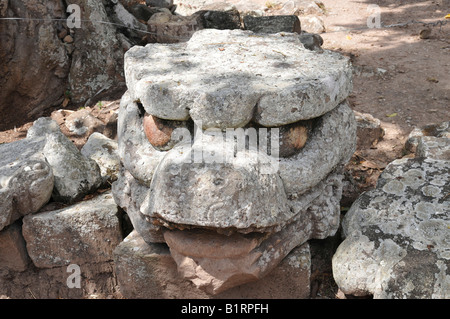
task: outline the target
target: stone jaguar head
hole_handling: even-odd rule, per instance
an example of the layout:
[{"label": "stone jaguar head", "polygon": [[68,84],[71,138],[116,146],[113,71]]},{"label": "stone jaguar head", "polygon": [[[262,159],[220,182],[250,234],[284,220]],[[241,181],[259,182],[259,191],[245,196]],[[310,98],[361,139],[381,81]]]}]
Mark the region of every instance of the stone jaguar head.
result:
[{"label": "stone jaguar head", "polygon": [[128,90],[121,100],[118,127],[118,138],[122,169],[119,179],[113,185],[113,193],[117,203],[126,210],[135,228],[147,243],[167,243],[181,274],[199,287],[215,294],[237,285],[260,278],[267,274],[294,248],[312,238],[324,238],[335,233],[339,225],[339,202],[342,190],[342,168],[354,152],[356,143],[356,125],[352,111],[345,101],[352,89],[351,68],[348,60],[337,53],[326,51],[319,53],[305,49],[296,34],[257,35],[246,30],[211,30],[198,31],[187,43],[169,44],[152,44],[130,48],[125,57],[125,71]]}]

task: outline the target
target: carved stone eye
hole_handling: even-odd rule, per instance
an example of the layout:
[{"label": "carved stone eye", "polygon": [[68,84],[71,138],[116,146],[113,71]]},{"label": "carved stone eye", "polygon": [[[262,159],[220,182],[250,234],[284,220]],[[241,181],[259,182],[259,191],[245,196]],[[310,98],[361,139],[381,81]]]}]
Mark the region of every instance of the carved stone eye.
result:
[{"label": "carved stone eye", "polygon": [[280,142],[279,155],[282,157],[288,157],[296,154],[301,149],[305,146],[312,124],[311,121],[300,121],[289,125],[281,126],[280,129]]},{"label": "carved stone eye", "polygon": [[166,151],[171,149],[179,140],[172,140],[172,134],[176,128],[187,128],[187,124],[186,121],[177,121],[167,120],[161,119],[152,115],[145,113],[143,120],[143,126],[145,134],[147,138],[153,147],[161,151]]},{"label": "carved stone eye", "polygon": [[[298,153],[305,145],[312,131],[313,127],[313,120],[303,120],[290,124],[276,127],[279,131],[278,142],[279,140],[279,151],[278,156],[285,158],[290,157]],[[271,140],[271,130],[272,129],[268,128],[269,140]]]}]

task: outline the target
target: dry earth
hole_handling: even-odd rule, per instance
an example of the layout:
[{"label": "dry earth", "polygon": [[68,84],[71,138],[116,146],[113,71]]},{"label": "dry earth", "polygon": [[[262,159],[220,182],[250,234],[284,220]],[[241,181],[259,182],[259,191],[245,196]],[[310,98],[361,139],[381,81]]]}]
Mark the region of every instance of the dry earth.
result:
[{"label": "dry earth", "polygon": [[[327,11],[325,22],[327,33],[323,34],[325,48],[339,51],[351,57],[355,68],[353,92],[349,99],[354,110],[365,113],[369,113],[380,120],[385,131],[384,139],[373,149],[358,150],[353,163],[368,163],[367,167],[359,167],[359,169],[377,170],[382,169],[391,161],[404,155],[403,148],[406,138],[413,128],[449,120],[450,112],[450,22],[445,25],[425,26],[421,23],[406,23],[414,21],[433,23],[440,21],[450,21],[443,18],[450,12],[450,7],[442,5],[443,1],[378,1],[368,0],[364,1],[348,0],[343,1],[323,0]],[[367,29],[367,19],[371,13],[368,9],[369,4],[378,4],[381,10],[380,22],[382,26],[405,24],[405,26]],[[368,180],[358,179],[362,186],[372,187],[379,174],[363,174]],[[430,27],[431,33],[429,39],[421,39],[419,35],[421,31]]]},{"label": "dry earth", "polygon": [[[447,0],[427,1],[411,0],[407,1],[365,0],[322,0],[327,13],[323,17],[327,32],[322,34],[324,41],[324,48],[340,52],[351,57],[355,69],[354,76],[354,90],[349,100],[354,110],[364,113],[369,113],[380,120],[385,131],[385,137],[375,146],[368,149],[358,149],[347,167],[358,185],[360,191],[372,188],[384,167],[391,161],[404,155],[403,145],[412,128],[450,120],[450,23],[442,25],[435,22],[450,22],[444,18],[450,11],[450,7],[444,5]],[[311,292],[313,298],[349,298],[339,292],[333,280],[331,270],[331,257],[340,240],[338,235],[333,238],[312,242],[312,254],[313,262]],[[111,97],[91,105],[92,114],[102,119],[118,107],[117,97]],[[0,143],[8,143],[25,137],[31,122],[14,129],[0,132]],[[381,10],[381,28],[367,28],[367,19],[372,12],[367,10],[370,4],[377,4]],[[420,32],[428,27],[432,33],[426,40],[419,37]],[[75,136],[69,136],[74,142],[78,142]],[[61,129],[70,135],[62,124]],[[382,27],[397,24],[401,26]],[[64,109],[71,109],[70,103]],[[425,25],[420,22],[437,24]]]}]

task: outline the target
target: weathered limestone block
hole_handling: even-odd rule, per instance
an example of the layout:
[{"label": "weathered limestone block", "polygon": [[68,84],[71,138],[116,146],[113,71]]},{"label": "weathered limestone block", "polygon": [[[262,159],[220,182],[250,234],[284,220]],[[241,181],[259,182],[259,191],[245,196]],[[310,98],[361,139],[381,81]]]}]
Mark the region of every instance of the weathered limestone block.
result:
[{"label": "weathered limestone block", "polygon": [[442,123],[426,125],[422,127],[413,129],[409,135],[407,140],[405,144],[405,149],[411,153],[415,153],[420,139],[423,137],[428,137],[445,138],[450,139],[450,120]]},{"label": "weathered limestone block", "polygon": [[204,10],[220,10],[225,11],[234,9],[238,9],[235,5],[228,3],[223,2],[225,1],[196,0],[187,2],[182,0],[174,0],[174,5],[176,5],[175,13],[181,15],[186,16],[194,14],[199,11]]},{"label": "weathered limestone block", "polygon": [[116,180],[119,173],[120,167],[120,159],[118,153],[118,148],[117,141],[108,138],[102,134],[96,132],[91,134],[87,142],[80,151],[82,155],[95,161],[99,167],[103,183],[107,182],[111,183]]},{"label": "weathered limestone block", "polygon": [[300,21],[298,17],[294,15],[282,16],[283,15],[275,16],[270,16],[256,17],[248,15],[243,18],[245,30],[249,30],[258,33],[269,33],[288,32],[293,33],[291,32],[301,33],[301,26]]},{"label": "weathered limestone block", "polygon": [[173,3],[177,6],[176,13],[183,15],[189,15],[198,10],[213,9],[219,10],[220,9],[225,10],[230,8],[234,8],[239,11],[241,15],[270,15],[313,14],[320,15],[324,13],[322,8],[318,5],[317,1],[309,0],[286,0],[278,1],[256,0],[249,1],[237,0],[223,0],[219,1],[215,0],[174,0]]},{"label": "weathered limestone block", "polygon": [[21,232],[21,226],[17,223],[13,223],[1,231],[0,232],[0,269],[7,269],[15,271],[24,271],[27,267],[30,261],[26,248],[24,239]]},{"label": "weathered limestone block", "polygon": [[232,128],[243,127],[253,119],[256,123],[269,127],[289,124],[299,121],[318,117],[331,110],[341,103],[348,95],[352,88],[352,72],[348,59],[339,54],[327,50],[321,54],[305,49],[298,36],[293,34],[276,34],[260,36],[249,31],[204,29],[196,32],[188,42],[170,45],[162,44],[150,44],[144,47],[135,46],[125,54],[125,73],[128,90],[132,100],[140,102],[147,113],[163,119],[176,120],[187,120],[190,116],[203,130],[211,127],[222,128]]},{"label": "weathered limestone block", "polygon": [[431,136],[426,136],[420,137],[416,151],[416,157],[424,157],[442,160],[450,161],[450,133],[448,137],[442,138]]},{"label": "weathered limestone block", "polygon": [[449,161],[437,160],[429,158],[400,159],[389,164],[380,176],[376,189],[372,190],[361,195],[346,214],[342,224],[345,239],[338,248],[333,258],[333,277],[340,288],[345,294],[362,295],[373,294],[374,298],[441,298],[446,299],[450,298],[450,208],[448,195],[450,191],[450,168]]},{"label": "weathered limestone block", "polygon": [[45,138],[37,138],[35,139],[25,139],[10,143],[0,145],[0,152],[2,155],[0,159],[0,230],[13,222],[23,216],[38,211],[51,197],[54,185],[54,177],[53,172],[42,153],[42,150],[45,144]]},{"label": "weathered limestone block", "polygon": [[195,12],[193,15],[198,17],[200,23],[205,29],[210,28],[223,30],[228,29],[240,29],[241,25],[241,21],[239,12],[235,8],[230,10],[221,11],[217,10],[203,10]]},{"label": "weathered limestone block", "polygon": [[173,15],[169,12],[158,12],[151,16],[147,23],[149,31],[155,35],[151,35],[157,43],[175,43],[188,41],[197,30],[203,29],[203,26],[200,21],[199,17],[194,15],[186,17],[185,16]]},{"label": "weathered limestone block", "polygon": [[295,299],[308,298],[310,290],[310,274],[311,260],[308,243],[293,249],[270,274],[259,281],[243,284],[213,296],[204,291],[197,288],[189,281],[178,275],[177,265],[170,254],[169,249],[166,244],[147,244],[136,231],[132,231],[124,241],[117,246],[114,252],[115,269],[121,292],[125,298],[171,298],[194,298],[198,299],[213,298],[272,298]]},{"label": "weathered limestone block", "polygon": [[118,215],[118,209],[109,191],[91,200],[85,201],[59,210],[29,215],[23,219],[23,235],[27,244],[27,250],[34,264],[40,268],[50,268],[72,264],[78,264],[102,262],[114,259],[112,253],[114,248],[123,240]]},{"label": "weathered limestone block", "polygon": [[122,97],[120,104],[117,129],[118,129],[118,149],[121,162],[125,169],[131,173],[138,181],[149,186],[155,169],[158,164],[165,154],[165,152],[157,151],[150,143],[146,137],[142,118],[144,114],[137,103],[132,100],[127,91]]},{"label": "weathered limestone block", "polygon": [[54,180],[54,186],[53,199],[68,202],[72,202],[95,190],[101,185],[102,179],[100,174],[100,170],[96,162],[83,156],[76,147],[60,130],[56,122],[49,118],[40,118],[34,122],[33,126],[28,130],[27,139],[32,139],[41,136],[45,136],[45,142],[41,150],[46,160],[53,170]]}]

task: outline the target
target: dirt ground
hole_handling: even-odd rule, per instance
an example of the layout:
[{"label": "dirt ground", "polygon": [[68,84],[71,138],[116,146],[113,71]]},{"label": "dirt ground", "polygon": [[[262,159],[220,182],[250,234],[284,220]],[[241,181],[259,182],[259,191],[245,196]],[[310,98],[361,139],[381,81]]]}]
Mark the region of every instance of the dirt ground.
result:
[{"label": "dirt ground", "polygon": [[[375,146],[367,149],[358,149],[347,168],[354,178],[361,191],[374,187],[378,176],[389,162],[404,155],[403,145],[412,128],[450,120],[450,20],[444,20],[445,16],[450,13],[450,7],[444,7],[445,0],[429,1],[410,0],[406,1],[368,0],[321,0],[327,11],[323,18],[327,32],[322,34],[324,41],[323,48],[340,52],[350,57],[354,66],[354,89],[349,99],[350,104],[354,110],[364,113],[369,113],[380,120],[386,136]],[[312,298],[349,298],[339,292],[332,279],[331,266],[331,254],[340,240],[336,237],[312,245],[313,261],[317,262],[312,271],[312,282],[311,286]],[[20,127],[0,133],[0,143],[8,143],[25,137],[28,129],[33,123],[28,123]],[[382,26],[401,24],[397,26],[367,29],[367,19],[371,13],[367,11],[369,4],[377,4],[381,10],[380,19]],[[101,102],[91,105],[92,113],[100,118],[118,106],[118,99],[106,99]],[[432,23],[439,21],[447,21],[445,25],[425,25],[421,23],[407,23],[413,21]],[[418,34],[428,27],[431,31],[429,37],[422,39]],[[314,254],[325,247],[328,252],[320,256]],[[65,109],[71,109],[69,104]]]},{"label": "dirt ground", "polygon": [[[384,138],[373,148],[358,150],[354,159],[352,169],[360,169],[368,180],[359,180],[361,186],[372,187],[380,171],[391,161],[403,156],[403,147],[407,137],[413,128],[450,120],[450,20],[443,20],[450,11],[450,7],[444,7],[441,1],[390,1],[322,0],[328,13],[324,18],[327,33],[322,34],[324,41],[324,48],[337,51],[351,57],[354,67],[354,89],[349,99],[352,108],[357,111],[370,114],[379,119],[385,132]],[[377,4],[381,10],[380,21],[382,26],[407,24],[403,26],[367,29],[367,20],[371,13],[368,9],[369,4]],[[368,174],[359,164],[366,159],[380,167],[372,174]],[[447,25],[425,25],[421,23],[405,24],[413,21],[432,23],[439,21],[447,21]],[[426,29],[430,29],[431,33],[428,39],[421,39],[419,33]]]}]

